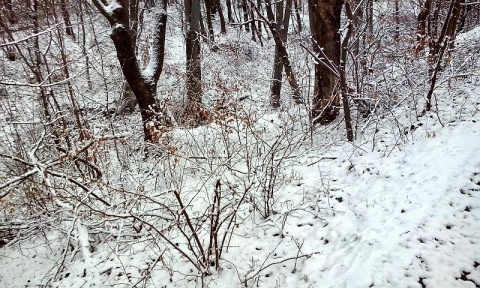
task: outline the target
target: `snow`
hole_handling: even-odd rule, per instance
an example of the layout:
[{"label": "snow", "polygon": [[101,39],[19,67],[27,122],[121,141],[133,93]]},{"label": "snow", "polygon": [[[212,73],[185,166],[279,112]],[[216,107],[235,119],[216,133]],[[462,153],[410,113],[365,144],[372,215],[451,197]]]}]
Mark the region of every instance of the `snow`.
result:
[{"label": "snow", "polygon": [[[480,278],[480,243],[480,192],[480,127],[472,120],[479,120],[477,116],[442,127],[438,125],[422,125],[413,132],[417,140],[395,148],[386,156],[384,151],[369,151],[346,144],[334,147],[323,153],[331,158],[310,165],[323,155],[306,151],[287,172],[299,176],[278,192],[281,211],[265,220],[251,219],[235,231],[240,237],[232,239],[231,247],[225,256],[226,261],[223,270],[211,277],[208,287],[242,287],[241,280],[259,274],[251,279],[248,286],[271,287],[276,283],[280,287],[383,287],[420,287],[419,280],[427,287],[471,287],[470,282],[458,280],[463,272],[469,272],[468,278],[478,282]],[[87,248],[89,242],[87,230],[78,221],[77,225],[84,263],[74,262],[69,271],[77,277],[66,277],[56,282],[55,287],[83,287],[103,284],[129,287],[143,276],[138,271],[146,271],[155,257],[150,247],[140,242],[131,246],[131,251],[108,255],[106,250],[101,249],[91,254]],[[44,246],[36,245],[36,258],[27,253],[22,256],[14,247],[2,249],[0,279],[4,287],[13,287],[42,282],[38,277],[46,272],[45,263],[54,263]],[[170,278],[160,270],[153,269],[152,283],[168,284]],[[177,286],[195,287],[193,282],[180,281]],[[102,276],[107,270],[110,276],[107,280]],[[308,255],[295,261],[291,259],[301,255]],[[22,251],[33,249],[23,246]],[[433,121],[428,117],[422,121]],[[478,102],[478,88],[475,93]],[[85,270],[88,276],[82,276]],[[121,275],[128,275],[128,280]]]},{"label": "snow", "polygon": [[111,1],[108,6],[104,6],[104,9],[107,14],[112,15],[114,14],[115,10],[118,10],[122,9],[122,5],[116,0],[111,0]]}]

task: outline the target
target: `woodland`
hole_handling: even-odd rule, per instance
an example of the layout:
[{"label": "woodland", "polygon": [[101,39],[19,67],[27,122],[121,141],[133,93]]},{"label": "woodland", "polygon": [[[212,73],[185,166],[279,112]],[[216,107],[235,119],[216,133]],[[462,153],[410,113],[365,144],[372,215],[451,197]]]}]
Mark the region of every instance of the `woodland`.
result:
[{"label": "woodland", "polygon": [[0,268],[0,287],[480,287],[480,42],[480,2],[473,0],[49,0],[0,0]]}]

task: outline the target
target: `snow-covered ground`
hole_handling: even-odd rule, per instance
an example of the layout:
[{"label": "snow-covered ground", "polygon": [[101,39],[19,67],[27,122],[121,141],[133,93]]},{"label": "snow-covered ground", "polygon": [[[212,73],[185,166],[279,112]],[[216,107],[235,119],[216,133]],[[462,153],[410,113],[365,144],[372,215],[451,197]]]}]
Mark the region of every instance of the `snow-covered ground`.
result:
[{"label": "snow-covered ground", "polygon": [[[443,128],[426,116],[418,122],[424,124],[411,131],[416,139],[410,143],[378,151],[367,151],[366,147],[336,146],[323,153],[305,152],[290,169],[297,175],[295,182],[284,186],[278,195],[283,210],[267,219],[243,224],[235,233],[241,236],[233,239],[220,272],[205,279],[208,287],[239,287],[247,275],[253,277],[246,286],[273,287],[478,287],[480,280],[480,162],[480,112],[471,117],[450,123]],[[55,287],[130,287],[143,277],[142,271],[148,271],[155,258],[142,239],[127,251],[100,250],[71,264],[63,279],[54,284]],[[1,249],[0,282],[3,287],[36,287],[45,281],[43,277],[57,267],[62,251],[58,250],[60,244],[52,234],[49,248],[41,240]],[[147,287],[195,287],[195,276],[174,277],[173,284],[165,272],[157,272],[153,267]],[[480,103],[479,88],[475,92],[476,101]]]}]

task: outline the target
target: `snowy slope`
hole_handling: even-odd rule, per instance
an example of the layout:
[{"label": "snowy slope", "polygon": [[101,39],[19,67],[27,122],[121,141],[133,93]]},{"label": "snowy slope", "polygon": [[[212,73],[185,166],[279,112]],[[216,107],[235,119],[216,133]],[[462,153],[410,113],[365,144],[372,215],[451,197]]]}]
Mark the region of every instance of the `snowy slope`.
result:
[{"label": "snowy slope", "polygon": [[[219,274],[207,279],[208,287],[241,287],[241,275],[260,273],[248,282],[248,286],[271,287],[476,287],[480,281],[480,128],[478,124],[480,112],[473,117],[452,123],[443,128],[439,124],[423,125],[412,131],[417,141],[394,148],[387,157],[383,151],[373,152],[351,147],[347,144],[330,149],[326,160],[310,165],[323,156],[309,154],[297,159],[297,165],[290,167],[298,176],[297,182],[283,187],[279,195],[285,205],[280,214],[252,225],[246,224],[236,232],[243,237],[235,239],[225,257],[229,262]],[[43,283],[42,277],[54,264],[51,251],[34,244],[25,244],[22,250],[2,249],[0,279],[3,287],[24,287],[30,283]],[[108,270],[108,266],[101,259],[107,256],[106,252],[98,252],[91,263],[78,262],[70,268],[71,273],[77,273],[77,277],[67,277],[57,283],[55,287],[90,287],[104,283],[100,271]],[[118,270],[146,269],[145,259],[151,257],[145,248],[109,259],[121,260]],[[154,269],[149,287],[165,287],[196,287],[194,277],[180,277],[172,284],[164,273],[156,273]],[[131,272],[132,282],[115,281],[114,277],[105,282],[118,287],[130,287],[141,274]],[[259,264],[249,273],[249,263],[263,263],[264,271]],[[310,255],[296,260],[284,260],[298,255]],[[420,123],[434,120],[424,116]],[[480,101],[477,88],[474,96]],[[97,275],[88,277],[82,273]],[[27,245],[38,247],[26,249]],[[80,267],[87,267],[86,273]],[[281,263],[267,267],[271,263]]]}]

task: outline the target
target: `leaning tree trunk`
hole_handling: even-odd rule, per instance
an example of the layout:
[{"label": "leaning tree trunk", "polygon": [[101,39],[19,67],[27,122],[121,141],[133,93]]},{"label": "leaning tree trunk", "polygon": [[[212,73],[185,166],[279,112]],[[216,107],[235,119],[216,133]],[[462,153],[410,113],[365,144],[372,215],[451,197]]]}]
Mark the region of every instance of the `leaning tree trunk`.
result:
[{"label": "leaning tree trunk", "polygon": [[[302,102],[300,91],[300,86],[299,86],[292,68],[288,53],[284,44],[282,37],[286,38],[287,30],[277,30],[277,26],[272,19],[274,19],[273,12],[269,0],[266,0],[266,10],[268,19],[261,13],[260,9],[251,2],[258,15],[268,27],[273,37],[275,44],[274,73],[274,77],[276,77],[275,70],[279,65],[280,69],[280,80],[282,75],[281,73],[283,68],[284,68],[289,83],[293,91],[293,98],[296,104],[301,104]],[[270,103],[274,108],[279,106],[280,96],[281,83],[278,87],[278,97],[276,100],[274,97],[276,79],[275,78],[271,88],[272,94],[270,99]],[[283,26],[288,28],[288,21],[283,20]],[[287,0],[287,6],[292,4],[291,0]],[[284,16],[289,18],[290,11],[286,11],[288,15]]]},{"label": "leaning tree trunk", "polygon": [[[429,52],[429,59],[432,64],[429,70],[429,73],[431,77],[430,82],[430,88],[427,93],[426,100],[425,111],[430,111],[432,107],[432,98],[435,88],[438,74],[440,70],[443,56],[447,49],[452,47],[455,39],[455,34],[456,28],[458,24],[458,17],[461,4],[464,3],[464,0],[452,0],[445,21],[444,21],[441,33],[435,41],[435,50]],[[448,34],[452,32],[452,35]]]},{"label": "leaning tree trunk", "polygon": [[167,0],[158,1],[153,8],[153,19],[152,46],[150,60],[145,70],[141,70],[136,54],[135,43],[130,34],[129,17],[129,7],[123,2],[113,10],[109,9],[104,0],[92,0],[93,3],[99,11],[108,21],[112,27],[110,35],[115,47],[122,71],[128,83],[134,94],[139,106],[143,124],[144,136],[145,140],[151,142],[158,142],[158,134],[156,130],[162,119],[159,118],[160,111],[156,103],[156,86],[163,68],[167,14]]},{"label": "leaning tree trunk", "polygon": [[[137,43],[137,39],[140,32],[139,28],[143,25],[143,17],[138,13],[143,13],[139,8],[139,0],[130,0],[128,4],[128,23],[129,30],[128,30],[130,37],[132,40],[132,44],[135,48],[135,52],[138,57]],[[122,90],[120,98],[118,102],[117,108],[117,112],[121,114],[128,113],[133,113],[137,105],[138,104],[134,93],[126,80],[125,80],[122,86]]]},{"label": "leaning tree trunk", "polygon": [[320,59],[324,58],[325,63],[315,63],[315,73],[313,105],[312,112],[313,124],[327,124],[333,122],[338,116],[340,103],[338,87],[339,77],[338,69],[340,62],[340,32],[339,34],[341,13],[344,0],[309,0],[310,25],[312,34],[313,50]]}]

